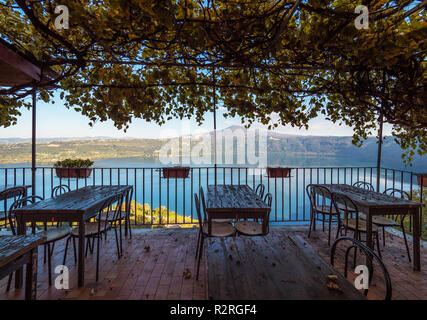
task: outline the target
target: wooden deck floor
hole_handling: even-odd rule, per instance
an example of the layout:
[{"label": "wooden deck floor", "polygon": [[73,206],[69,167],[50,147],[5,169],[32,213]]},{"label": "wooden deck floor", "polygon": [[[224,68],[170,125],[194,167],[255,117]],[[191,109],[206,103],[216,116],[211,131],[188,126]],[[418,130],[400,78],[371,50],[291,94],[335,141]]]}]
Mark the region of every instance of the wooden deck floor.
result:
[{"label": "wooden deck floor", "polygon": [[[83,299],[87,300],[110,299],[178,299],[188,300],[208,298],[206,269],[205,265],[206,257],[203,258],[199,280],[195,280],[195,264],[194,255],[197,233],[196,229],[184,229],[175,228],[169,229],[135,230],[133,238],[124,241],[124,256],[117,261],[113,232],[109,234],[107,241],[101,246],[100,279],[99,283],[95,283],[95,255],[89,255],[86,259],[86,288],[76,288],[77,275],[72,252],[68,254],[67,265],[70,270],[70,290],[58,290],[53,286],[48,287],[47,274],[47,264],[43,264],[43,250],[39,248],[38,299]],[[427,250],[422,248],[422,272],[414,272],[406,257],[403,243],[401,239],[388,235],[387,247],[383,251],[384,261],[390,273],[393,285],[393,299],[427,299]],[[326,234],[318,230],[315,235],[307,241],[322,257],[329,258],[329,253],[326,240]],[[23,290],[16,290],[12,288],[10,292],[5,292],[7,278],[0,280],[0,299],[23,299]],[[283,227],[272,227],[270,237],[277,237],[284,232],[295,232],[305,239],[306,235],[305,227],[293,228]],[[56,247],[52,267],[62,264],[64,243],[60,242]],[[379,283],[371,288],[369,298],[373,299],[381,297],[383,289]],[[343,252],[339,251],[338,261]]]}]

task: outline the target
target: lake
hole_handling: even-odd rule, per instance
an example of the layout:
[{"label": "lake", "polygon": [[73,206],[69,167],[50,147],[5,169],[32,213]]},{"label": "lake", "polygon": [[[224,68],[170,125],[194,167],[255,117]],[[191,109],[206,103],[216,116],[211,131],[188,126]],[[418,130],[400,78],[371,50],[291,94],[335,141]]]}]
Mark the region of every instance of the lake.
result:
[{"label": "lake", "polygon": [[[90,177],[86,179],[59,179],[52,168],[48,167],[38,169],[36,175],[36,193],[43,197],[49,197],[52,187],[61,184],[67,184],[73,189],[87,185],[130,184],[134,186],[134,201],[146,204],[152,208],[159,208],[160,205],[170,211],[176,212],[180,215],[196,218],[196,213],[193,201],[193,193],[198,191],[201,185],[206,191],[207,185],[215,183],[215,172],[213,167],[193,168],[188,179],[167,179],[161,176],[161,163],[145,163],[136,157],[125,159],[106,159],[95,162],[94,169]],[[247,184],[254,188],[260,183],[266,184],[266,192],[272,193],[273,198],[271,221],[281,223],[305,223],[309,217],[309,203],[305,193],[306,185],[310,183],[344,183],[351,184],[359,180],[364,180],[376,185],[376,169],[373,164],[361,161],[351,161],[347,159],[332,157],[323,158],[294,156],[289,158],[283,165],[289,167],[298,167],[291,170],[291,178],[269,178],[265,171],[254,168],[235,167],[217,168],[217,184]],[[0,184],[31,184],[31,171],[28,164],[0,165]],[[380,187],[381,191],[391,187],[401,188],[407,191],[416,190],[416,177],[412,175],[412,185],[410,173],[397,171],[393,175],[393,171],[383,169],[381,173]],[[323,168],[326,162],[329,168]],[[366,167],[352,169],[349,167]]]}]

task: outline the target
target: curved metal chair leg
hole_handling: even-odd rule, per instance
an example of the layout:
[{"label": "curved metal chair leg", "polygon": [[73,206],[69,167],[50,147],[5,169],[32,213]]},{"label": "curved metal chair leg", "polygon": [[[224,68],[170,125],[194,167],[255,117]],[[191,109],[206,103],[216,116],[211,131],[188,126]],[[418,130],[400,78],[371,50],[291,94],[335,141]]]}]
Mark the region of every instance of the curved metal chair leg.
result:
[{"label": "curved metal chair leg", "polygon": [[198,255],[199,246],[200,244],[201,231],[199,228],[198,235],[196,250],[195,259],[197,259]]},{"label": "curved metal chair leg", "polygon": [[52,284],[52,278],[51,261],[51,245],[49,244],[47,244],[47,253],[48,271],[48,283],[50,287]]},{"label": "curved metal chair leg", "polygon": [[202,235],[200,244],[198,260],[197,265],[196,281],[197,279],[198,281],[199,273],[200,264],[203,253],[204,236]]},{"label": "curved metal chair leg", "polygon": [[379,234],[377,233],[379,233],[377,230],[376,235],[376,242],[378,253],[380,258],[382,259],[381,250],[380,252],[379,238]]},{"label": "curved metal chair leg", "polygon": [[383,225],[382,229],[383,233],[383,238],[382,236],[383,240],[383,246],[385,247],[386,244],[385,239],[385,228]]},{"label": "curved metal chair leg", "polygon": [[75,239],[74,237],[72,240],[73,242],[73,246],[74,258],[74,262],[76,265],[77,261],[77,253]]},{"label": "curved metal chair leg", "polygon": [[67,238],[65,247],[64,251],[63,264],[64,266],[66,263],[66,257],[68,248],[69,242],[71,238]]},{"label": "curved metal chair leg", "polygon": [[402,220],[401,226],[403,235],[406,248],[409,261],[410,263],[411,261],[411,257],[409,248],[406,235],[405,229],[403,223],[403,222]]},{"label": "curved metal chair leg", "polygon": [[10,275],[9,273],[9,275],[7,286],[6,291],[7,293],[10,289],[13,275],[13,274],[12,272]]},{"label": "curved metal chair leg", "polygon": [[98,235],[97,240],[97,250],[96,267],[96,282],[98,282],[99,276],[99,263],[100,247],[100,235]]}]

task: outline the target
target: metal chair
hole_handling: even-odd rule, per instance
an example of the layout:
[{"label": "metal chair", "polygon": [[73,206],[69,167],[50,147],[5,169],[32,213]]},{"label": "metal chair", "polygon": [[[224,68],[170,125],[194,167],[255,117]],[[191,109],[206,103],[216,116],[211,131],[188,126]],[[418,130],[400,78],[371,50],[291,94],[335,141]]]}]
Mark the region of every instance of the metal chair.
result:
[{"label": "metal chair", "polygon": [[[95,240],[97,240],[96,265],[96,282],[99,278],[99,263],[100,245],[100,241],[104,233],[108,231],[110,227],[108,220],[108,213],[105,219],[99,219],[100,214],[105,211],[117,215],[121,206],[121,202],[123,198],[122,194],[106,200],[101,207],[98,212],[98,216],[94,222],[88,221],[85,224],[85,232],[84,236],[87,241],[85,250],[86,250],[85,254],[87,256],[88,248],[92,254]],[[67,240],[64,252],[63,264],[65,265],[67,252],[68,247],[70,239],[74,239],[79,238],[79,227],[75,227],[72,231],[69,238]],[[115,232],[116,238],[117,253],[120,258],[120,248],[118,236],[117,231]],[[116,210],[112,209],[115,203]],[[90,244],[90,240],[93,240],[93,245]],[[76,262],[76,253],[74,250],[75,258]]]},{"label": "metal chair", "polygon": [[[201,188],[200,186],[199,191],[200,197],[200,201],[202,205],[203,209],[203,216],[206,217],[206,205],[204,193],[202,186]],[[214,219],[211,221],[218,223],[232,223],[233,219]]]},{"label": "metal chair", "polygon": [[71,191],[70,187],[67,185],[62,184],[62,185],[55,186],[52,190],[51,195],[52,198],[55,198],[62,194],[67,193]]},{"label": "metal chair", "polygon": [[[44,225],[44,231],[36,232],[35,224],[32,225],[32,232],[42,237],[47,238],[43,244],[46,249],[45,254],[45,258],[47,252],[48,272],[48,276],[49,286],[52,285],[52,280],[51,259],[53,254],[55,242],[63,239],[67,237],[71,232],[72,228],[69,226],[62,226],[58,223],[50,228],[48,228],[46,222]],[[16,227],[13,222],[14,210],[22,207],[30,203],[35,203],[44,200],[41,196],[28,196],[15,201],[11,206],[9,212],[9,219],[13,236],[16,234]],[[7,291],[10,287],[10,282],[8,282],[8,286]],[[46,257],[43,261],[46,262]]]},{"label": "metal chair", "polygon": [[[235,228],[238,233],[239,234],[247,236],[264,236],[268,234],[269,232],[269,220],[270,212],[269,212],[264,222],[262,223],[266,224],[266,230],[267,231],[263,232],[263,224],[259,223],[256,221],[249,221],[245,220],[241,221],[237,221],[235,224]],[[264,201],[271,209],[272,200],[272,196],[270,192],[265,195]]]},{"label": "metal chair", "polygon": [[[131,231],[130,220],[130,200],[133,194],[133,188],[129,188],[122,193],[122,198],[119,205],[118,203],[119,208],[115,207],[115,208],[109,211],[104,211],[97,217],[100,219],[105,220],[107,219],[111,226],[115,231],[116,234],[119,229],[119,234],[120,252],[119,259],[122,254],[122,222],[124,222],[129,232],[130,238],[132,237]],[[125,204],[125,211],[123,209],[123,204]],[[107,239],[107,233],[105,233],[105,239]],[[125,199],[129,200],[125,203]]]},{"label": "metal chair", "polygon": [[374,188],[371,183],[364,181],[358,181],[353,184],[354,188],[355,187],[361,188],[367,190],[374,191]]},{"label": "metal chair", "polygon": [[265,188],[264,184],[260,183],[256,188],[255,193],[260,197],[258,198],[263,199],[264,194],[265,190]]},{"label": "metal chair", "polygon": [[[382,229],[383,246],[385,246],[385,227],[401,227],[403,235],[409,262],[411,262],[411,257],[406,235],[404,224],[404,220],[406,216],[406,214],[393,215],[392,212],[389,217],[383,216],[372,216],[372,223],[376,225],[377,227],[381,227]],[[402,190],[393,188],[388,188],[382,193],[402,199],[410,200],[410,197],[408,193]],[[361,218],[365,220],[366,216],[362,213]]]},{"label": "metal chair", "polygon": [[[392,294],[392,286],[390,277],[387,269],[381,259],[377,254],[364,244],[357,240],[353,238],[347,236],[343,236],[335,240],[333,244],[331,249],[330,260],[331,265],[334,266],[336,249],[339,243],[343,241],[349,241],[352,243],[351,246],[346,249],[345,254],[344,271],[344,275],[347,279],[348,269],[348,257],[351,249],[354,249],[355,255],[357,250],[362,251],[367,258],[369,275],[368,279],[368,287],[370,287],[373,277],[374,273],[373,264],[373,259],[377,262],[381,269],[383,274],[386,287],[386,291],[384,300],[391,300]],[[369,288],[365,289],[364,290],[364,295],[367,296]]]},{"label": "metal chair", "polygon": [[[328,245],[330,245],[331,233],[331,229],[332,223],[339,223],[338,212],[333,206],[331,199],[331,194],[330,190],[326,187],[317,185],[309,184],[306,188],[307,195],[310,201],[310,224],[309,228],[308,237],[312,236],[311,235],[311,229],[315,230],[316,221],[322,221],[322,227],[323,233],[325,230],[325,222],[328,222]],[[338,230],[337,235],[338,237]]]},{"label": "metal chair", "polygon": [[[362,241],[361,235],[367,233],[367,225],[366,221],[362,220],[359,215],[359,211],[357,205],[347,196],[343,194],[332,193],[332,202],[337,212],[341,213],[339,216],[338,214],[339,221],[337,234],[337,238],[343,228],[346,236],[348,230],[354,231],[354,238],[357,240]],[[373,223],[372,228],[372,234],[375,235],[377,248],[379,256],[381,257],[381,253],[379,245],[378,229]],[[344,215],[342,219],[341,214]]]},{"label": "metal chair", "polygon": [[235,235],[235,228],[231,224],[227,223],[221,223],[211,222],[209,225],[209,221],[205,219],[205,217],[202,218],[201,209],[199,199],[196,192],[194,195],[195,205],[199,223],[199,229],[197,245],[196,252],[197,266],[196,281],[198,278],[201,259],[203,252],[203,247],[205,238],[210,237],[227,237]]},{"label": "metal chair", "polygon": [[14,199],[14,201],[20,200],[22,198],[26,196],[26,191],[25,187],[17,186],[19,187],[13,187],[3,191],[0,194],[0,198],[5,199],[1,201],[5,202],[4,203],[4,211],[0,211],[0,228],[6,228],[10,224],[8,212],[8,199]]}]

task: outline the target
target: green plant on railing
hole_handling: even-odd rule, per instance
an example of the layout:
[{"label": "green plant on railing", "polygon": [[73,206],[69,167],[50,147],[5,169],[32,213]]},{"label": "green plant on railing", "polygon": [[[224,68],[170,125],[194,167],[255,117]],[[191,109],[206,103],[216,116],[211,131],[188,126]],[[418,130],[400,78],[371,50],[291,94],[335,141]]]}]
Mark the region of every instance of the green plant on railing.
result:
[{"label": "green plant on railing", "polygon": [[90,167],[95,163],[89,159],[63,159],[65,160],[55,162],[54,165],[54,167],[71,168],[88,168]]}]

